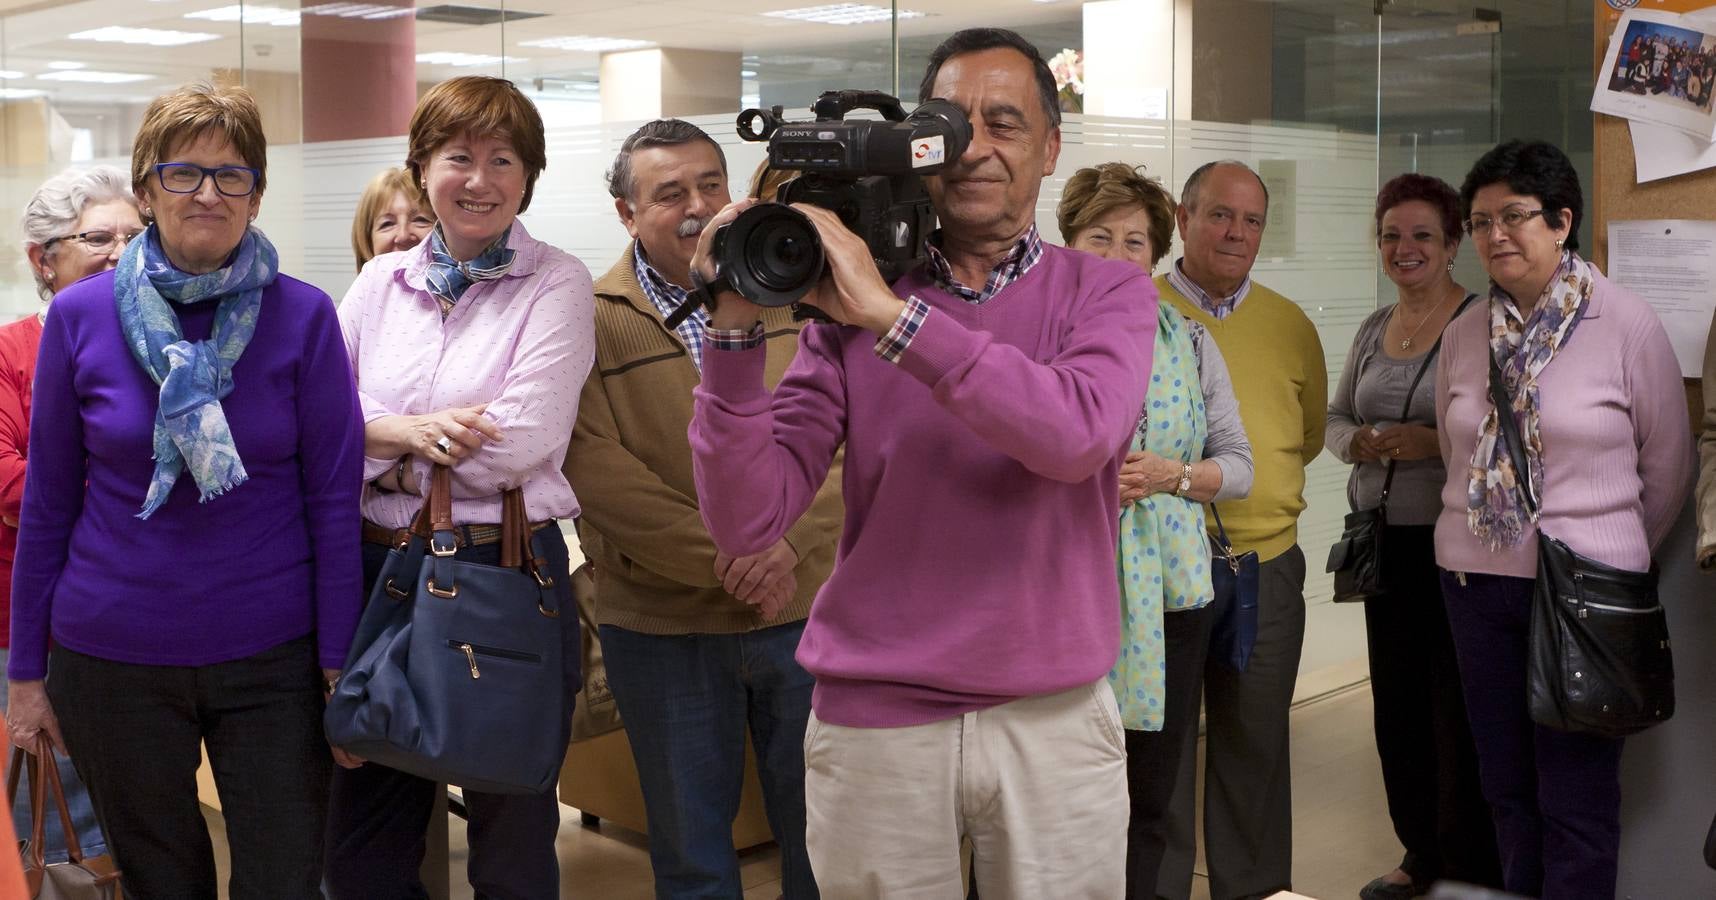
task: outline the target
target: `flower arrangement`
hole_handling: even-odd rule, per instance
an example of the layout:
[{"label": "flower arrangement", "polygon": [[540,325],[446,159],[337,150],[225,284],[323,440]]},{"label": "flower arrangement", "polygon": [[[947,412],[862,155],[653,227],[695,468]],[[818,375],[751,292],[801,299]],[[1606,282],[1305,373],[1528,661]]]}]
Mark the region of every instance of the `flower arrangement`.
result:
[{"label": "flower arrangement", "polygon": [[1064,48],[1047,62],[1055,79],[1061,111],[1066,112],[1082,112],[1084,87],[1084,64],[1082,54],[1076,49]]}]

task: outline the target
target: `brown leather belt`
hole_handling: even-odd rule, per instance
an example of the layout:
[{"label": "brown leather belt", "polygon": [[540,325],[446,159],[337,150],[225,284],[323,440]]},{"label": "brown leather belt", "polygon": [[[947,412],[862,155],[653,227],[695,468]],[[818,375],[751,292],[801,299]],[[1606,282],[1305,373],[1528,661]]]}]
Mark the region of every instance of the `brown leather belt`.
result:
[{"label": "brown leather belt", "polygon": [[[409,542],[411,531],[410,527],[394,529],[379,525],[365,519],[363,523],[362,542],[391,547],[400,547]],[[464,547],[498,543],[502,537],[501,525],[455,525],[454,530],[457,546]],[[532,533],[555,524],[555,520],[548,520],[530,525]]]}]

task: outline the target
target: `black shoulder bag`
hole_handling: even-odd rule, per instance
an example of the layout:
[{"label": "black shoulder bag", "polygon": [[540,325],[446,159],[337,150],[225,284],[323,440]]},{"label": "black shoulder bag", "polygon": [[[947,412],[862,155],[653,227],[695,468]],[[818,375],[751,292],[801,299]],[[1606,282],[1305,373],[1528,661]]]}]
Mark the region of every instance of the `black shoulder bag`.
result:
[{"label": "black shoulder bag", "polygon": [[[1528,696],[1530,716],[1536,723],[1559,730],[1615,738],[1636,733],[1670,718],[1674,711],[1673,666],[1665,611],[1658,601],[1656,571],[1636,572],[1617,569],[1577,553],[1538,527],[1538,566],[1533,595],[1529,642]],[[1498,414],[1500,430],[1529,510],[1535,518],[1538,506],[1530,488],[1529,472],[1509,393],[1493,354],[1489,354],[1489,392]]]},{"label": "black shoulder bag", "polygon": [[[1325,571],[1333,574],[1333,602],[1361,602],[1383,598],[1386,593],[1382,585],[1383,555],[1383,534],[1387,521],[1387,504],[1397,461],[1391,458],[1386,465],[1386,472],[1377,507],[1367,510],[1356,510],[1345,515],[1341,538],[1330,548]],[[1443,338],[1439,334],[1407,389],[1406,398],[1399,421],[1408,422],[1414,393],[1439,350]],[[1457,318],[1474,297],[1469,294],[1449,319]]]}]

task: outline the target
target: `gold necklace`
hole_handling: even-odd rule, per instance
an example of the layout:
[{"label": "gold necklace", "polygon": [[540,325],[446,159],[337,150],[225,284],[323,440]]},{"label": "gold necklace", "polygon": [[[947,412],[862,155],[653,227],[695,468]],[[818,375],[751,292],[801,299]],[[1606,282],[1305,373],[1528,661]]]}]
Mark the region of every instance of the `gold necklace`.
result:
[{"label": "gold necklace", "polygon": [[[1411,334],[1400,342],[1399,347],[1401,351],[1410,351],[1414,341],[1428,320],[1445,305],[1452,292],[1448,294],[1425,314]],[[1396,314],[1402,308],[1397,303]],[[1453,293],[1458,293],[1457,288]]]}]

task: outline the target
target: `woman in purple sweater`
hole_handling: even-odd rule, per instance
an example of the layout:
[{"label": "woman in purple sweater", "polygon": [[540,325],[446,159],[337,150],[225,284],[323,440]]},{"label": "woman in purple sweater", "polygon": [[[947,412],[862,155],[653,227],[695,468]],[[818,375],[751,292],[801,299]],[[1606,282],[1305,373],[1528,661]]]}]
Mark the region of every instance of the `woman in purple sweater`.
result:
[{"label": "woman in purple sweater", "polygon": [[362,435],[356,392],[332,302],[321,290],[278,273],[277,253],[253,221],[265,186],[266,145],[256,104],[243,88],[180,88],[151,102],[135,142],[131,179],[149,227],[128,245],[115,270],[85,279],[55,296],[42,336],[14,582],[8,725],[13,741],[28,748],[41,732],[70,754],[88,787],[131,898],[216,898],[214,856],[195,790],[200,744],[206,746],[221,798],[232,855],[232,898],[320,898],[322,836],[331,763],[321,726],[323,690],[343,663],[362,599],[357,545]]},{"label": "woman in purple sweater", "polygon": [[[1460,190],[1465,226],[1491,282],[1487,301],[1474,304],[1447,328],[1437,370],[1436,401],[1439,440],[1448,475],[1435,532],[1436,554],[1485,796],[1494,820],[1507,891],[1557,900],[1614,897],[1620,836],[1619,740],[1563,732],[1532,724],[1527,707],[1528,634],[1539,530],[1612,567],[1643,572],[1691,489],[1692,445],[1678,366],[1664,329],[1644,300],[1611,282],[1576,253],[1582,200],[1576,172],[1564,153],[1548,143],[1512,141],[1492,149],[1475,164]],[[1540,513],[1529,515],[1488,392],[1488,360],[1492,355],[1504,373]]]}]

